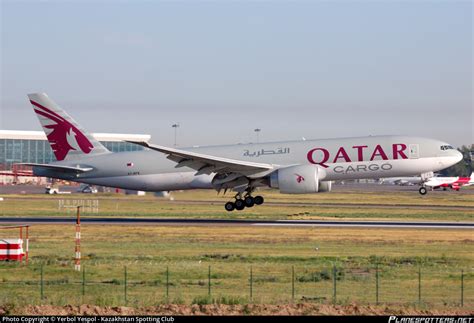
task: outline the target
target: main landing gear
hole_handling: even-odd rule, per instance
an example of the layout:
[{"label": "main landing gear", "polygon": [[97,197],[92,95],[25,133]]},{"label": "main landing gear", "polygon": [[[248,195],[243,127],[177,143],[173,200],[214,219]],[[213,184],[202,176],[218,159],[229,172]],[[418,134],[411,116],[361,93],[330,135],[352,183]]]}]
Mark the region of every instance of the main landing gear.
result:
[{"label": "main landing gear", "polygon": [[242,199],[242,195],[243,194],[239,193],[235,196],[235,202],[226,202],[225,207],[226,211],[232,211],[235,209],[240,211],[247,207],[248,208],[252,207],[255,205],[260,205],[264,203],[264,199],[262,196],[258,196],[252,197],[248,192]]}]

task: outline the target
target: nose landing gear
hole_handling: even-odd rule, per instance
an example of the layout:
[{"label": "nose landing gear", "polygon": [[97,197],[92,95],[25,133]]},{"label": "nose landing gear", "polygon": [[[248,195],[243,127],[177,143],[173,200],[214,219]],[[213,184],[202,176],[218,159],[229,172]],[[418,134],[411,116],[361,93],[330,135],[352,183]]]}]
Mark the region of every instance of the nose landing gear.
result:
[{"label": "nose landing gear", "polygon": [[427,190],[426,187],[422,186],[421,188],[420,186],[419,192],[421,195],[425,195],[427,194]]},{"label": "nose landing gear", "polygon": [[247,208],[251,208],[255,205],[260,205],[264,203],[264,198],[261,196],[257,196],[253,197],[250,192],[246,192],[248,193],[242,198],[242,194],[238,193],[235,197],[235,202],[226,202],[225,207],[226,211],[232,211],[235,209],[240,211],[247,207]]}]

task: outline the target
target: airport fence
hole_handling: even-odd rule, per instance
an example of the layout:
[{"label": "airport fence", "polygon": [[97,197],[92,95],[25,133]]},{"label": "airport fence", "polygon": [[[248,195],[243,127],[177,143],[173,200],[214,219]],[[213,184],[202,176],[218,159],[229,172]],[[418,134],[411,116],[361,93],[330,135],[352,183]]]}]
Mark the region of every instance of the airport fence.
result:
[{"label": "airport fence", "polygon": [[221,303],[226,304],[306,302],[345,304],[351,303],[366,304],[387,304],[433,306],[469,306],[474,309],[474,273],[452,268],[440,268],[431,266],[397,265],[389,265],[377,264],[373,266],[354,268],[346,268],[340,265],[324,266],[311,266],[282,264],[275,266],[271,264],[265,265],[242,264],[236,263],[232,270],[217,263],[178,264],[180,263],[140,265],[131,263],[121,266],[87,263],[81,267],[81,272],[73,271],[73,263],[51,264],[32,264],[28,266],[13,264],[3,264],[0,268],[0,304],[49,304],[53,305],[82,304],[91,304],[103,306],[146,306],[164,303],[193,304]]}]

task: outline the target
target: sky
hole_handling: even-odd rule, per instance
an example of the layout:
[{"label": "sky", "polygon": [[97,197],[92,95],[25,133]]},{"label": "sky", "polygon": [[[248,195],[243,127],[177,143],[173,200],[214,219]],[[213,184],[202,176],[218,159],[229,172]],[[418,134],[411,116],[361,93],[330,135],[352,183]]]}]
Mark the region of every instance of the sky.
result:
[{"label": "sky", "polygon": [[274,141],[393,134],[416,135],[444,140],[457,146],[474,143],[473,76],[473,3],[469,1],[214,1],[207,2],[191,1],[168,2],[148,1],[1,1],[1,40],[0,129],[19,130],[42,130],[26,97],[30,92],[45,92],[90,132],[134,133],[152,134],[152,143],[171,146],[175,140],[172,124],[179,122],[177,141],[179,146],[256,142],[256,128],[260,128],[260,141]]}]

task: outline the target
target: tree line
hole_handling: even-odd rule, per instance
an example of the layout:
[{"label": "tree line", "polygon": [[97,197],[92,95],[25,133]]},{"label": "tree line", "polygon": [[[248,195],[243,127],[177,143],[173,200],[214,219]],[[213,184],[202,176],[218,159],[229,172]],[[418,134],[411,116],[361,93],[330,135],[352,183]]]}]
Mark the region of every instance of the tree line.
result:
[{"label": "tree line", "polygon": [[461,161],[454,165],[439,172],[443,176],[454,176],[469,177],[474,170],[474,144],[464,145],[457,149],[463,154],[463,158]]}]

